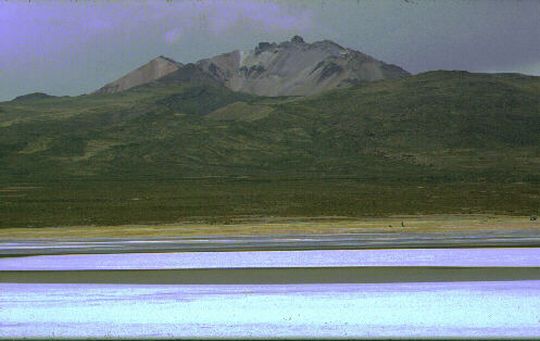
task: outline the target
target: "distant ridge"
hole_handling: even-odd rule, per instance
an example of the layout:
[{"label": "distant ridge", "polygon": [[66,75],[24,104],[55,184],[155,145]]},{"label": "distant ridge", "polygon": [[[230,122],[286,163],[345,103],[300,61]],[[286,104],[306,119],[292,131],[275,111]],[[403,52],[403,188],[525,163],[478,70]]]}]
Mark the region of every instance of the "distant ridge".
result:
[{"label": "distant ridge", "polygon": [[[307,44],[301,36],[294,36],[291,40],[280,43],[261,42],[254,49],[245,51],[237,50],[199,61],[194,64],[184,65],[169,58],[161,56],[131,72],[121,78],[102,87],[96,93],[114,93],[124,91],[136,86],[160,80],[183,82],[195,78],[200,81],[204,78],[208,81],[221,84],[230,89],[236,91],[265,96],[302,96],[315,94],[329,90],[359,83],[387,79],[399,79],[410,74],[398,66],[385,63],[361,52],[343,47],[330,40],[325,40]],[[174,72],[177,77],[171,77]],[[188,70],[181,71],[184,67]]]},{"label": "distant ridge", "polygon": [[57,97],[55,96],[49,95],[45,93],[39,92],[34,92],[36,93],[32,93],[24,95],[22,95],[17,97],[12,101],[22,101],[39,99],[52,98]]}]

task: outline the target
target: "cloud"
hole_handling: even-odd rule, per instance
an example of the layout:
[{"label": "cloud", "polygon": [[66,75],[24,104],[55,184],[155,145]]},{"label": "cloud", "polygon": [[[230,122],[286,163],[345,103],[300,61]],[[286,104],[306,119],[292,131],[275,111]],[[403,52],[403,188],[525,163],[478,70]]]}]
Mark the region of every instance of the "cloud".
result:
[{"label": "cloud", "polygon": [[517,67],[517,71],[520,72],[527,74],[533,75],[540,76],[540,61],[537,62],[532,64],[530,64],[519,66]]},{"label": "cloud", "polygon": [[486,72],[508,72],[515,73],[515,72],[524,74],[529,75],[540,76],[540,61],[533,63],[527,63],[516,65],[512,65],[505,67],[499,67],[498,69],[490,70],[486,70]]},{"label": "cloud", "polygon": [[62,50],[67,46],[95,39],[109,39],[113,36],[124,35],[139,35],[145,30],[159,35],[165,44],[172,45],[180,41],[184,35],[195,34],[203,32],[216,36],[235,30],[259,30],[265,32],[281,32],[286,31],[303,32],[309,30],[313,24],[313,14],[310,9],[298,3],[248,0],[228,0],[202,1],[198,0],[174,1],[149,1],[85,2],[71,2],[67,1],[49,2],[8,2],[0,4],[0,31],[3,37],[0,47],[5,51],[16,49],[27,56],[42,49],[42,54]]},{"label": "cloud", "polygon": [[175,43],[180,40],[180,39],[182,36],[182,29],[178,27],[175,28],[170,30],[166,32],[165,31],[164,38],[165,42],[170,45]]},{"label": "cloud", "polygon": [[215,34],[232,28],[238,25],[244,25],[261,29],[267,31],[276,31],[305,30],[311,27],[312,23],[312,16],[310,12],[298,6],[294,7],[287,6],[283,3],[275,2],[241,1],[230,2],[225,1],[221,2],[206,2],[208,6],[207,10],[210,28]]},{"label": "cloud", "polygon": [[311,28],[313,23],[313,14],[308,9],[301,6],[288,4],[283,2],[255,1],[241,0],[231,1],[224,0],[220,1],[187,1],[167,3],[154,3],[150,6],[155,15],[160,16],[160,22],[173,25],[163,33],[164,40],[169,44],[177,42],[183,34],[192,31],[205,31],[216,36],[241,28],[253,30],[260,30],[266,32],[281,32],[286,31],[303,32]]}]

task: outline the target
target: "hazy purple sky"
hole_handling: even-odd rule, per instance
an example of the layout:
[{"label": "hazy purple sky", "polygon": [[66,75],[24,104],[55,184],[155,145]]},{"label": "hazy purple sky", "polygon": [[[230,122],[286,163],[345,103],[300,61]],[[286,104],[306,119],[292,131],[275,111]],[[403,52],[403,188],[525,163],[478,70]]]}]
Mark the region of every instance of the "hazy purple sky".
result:
[{"label": "hazy purple sky", "polygon": [[143,1],[29,1],[0,0],[0,100],[6,100],[22,94],[39,91],[57,95],[75,95],[92,91],[158,55],[165,55],[182,62],[189,62],[231,50],[252,48],[260,41],[282,41],[300,33],[308,42],[330,38],[344,46],[360,50],[386,62],[394,63],[414,73],[437,69],[459,69],[483,72],[517,72],[540,75],[540,1],[511,0],[369,1],[356,0],[348,1],[303,0],[271,1],[229,0]]}]

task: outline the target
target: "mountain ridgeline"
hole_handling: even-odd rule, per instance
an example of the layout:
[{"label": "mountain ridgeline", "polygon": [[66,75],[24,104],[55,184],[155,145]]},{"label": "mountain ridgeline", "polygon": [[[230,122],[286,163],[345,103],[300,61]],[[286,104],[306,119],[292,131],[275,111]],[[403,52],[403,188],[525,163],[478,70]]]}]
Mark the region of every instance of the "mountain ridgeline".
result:
[{"label": "mountain ridgeline", "polygon": [[[435,71],[414,75],[328,41],[307,44],[298,37],[281,44],[260,43],[254,51],[234,52],[184,65],[162,56],[91,94],[74,97],[56,97],[37,93],[0,103],[0,226],[26,226],[171,222],[183,217],[210,217],[236,215],[361,215],[484,212],[523,214],[537,211],[540,203],[540,77],[512,74],[483,74],[460,71]],[[25,186],[36,189],[31,196],[18,191]]]},{"label": "mountain ridgeline", "polygon": [[295,36],[289,41],[278,43],[260,42],[254,50],[243,51],[237,50],[199,61],[194,64],[184,65],[169,58],[160,56],[137,69],[97,90],[97,93],[116,93],[141,85],[160,80],[175,78],[174,73],[183,75],[197,73],[213,80],[232,90],[263,96],[305,96],[366,81],[401,78],[410,74],[395,65],[386,64],[358,51],[344,48],[329,40],[307,43],[300,36]]},{"label": "mountain ridgeline", "polygon": [[255,50],[245,51],[235,51],[196,62],[204,71],[211,74],[231,90],[264,96],[301,96],[317,94],[329,90],[349,86],[360,82],[399,78],[409,75],[406,71],[394,65],[386,64],[360,52],[350,49],[346,49],[331,41],[326,40],[310,44],[305,42],[301,37],[295,36],[289,41],[278,44],[274,43],[259,43]]}]

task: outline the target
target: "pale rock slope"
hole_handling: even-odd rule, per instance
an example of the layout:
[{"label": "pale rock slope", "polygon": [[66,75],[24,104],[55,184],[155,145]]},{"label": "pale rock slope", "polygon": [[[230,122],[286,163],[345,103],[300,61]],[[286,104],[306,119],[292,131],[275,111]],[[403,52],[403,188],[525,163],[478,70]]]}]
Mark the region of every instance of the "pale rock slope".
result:
[{"label": "pale rock slope", "polygon": [[253,50],[243,51],[238,50],[211,58],[202,60],[196,63],[204,70],[218,79],[231,90],[266,96],[310,95],[337,88],[347,86],[361,82],[400,78],[410,74],[397,66],[384,63],[372,57],[355,50],[344,48],[334,42],[327,40],[307,44],[301,37],[295,36],[291,40],[277,44],[262,42]]},{"label": "pale rock slope", "polygon": [[149,62],[122,77],[117,80],[107,84],[95,92],[98,93],[114,93],[124,91],[134,87],[152,82],[178,70],[183,66],[182,64],[164,56],[160,56],[153,59]]}]

